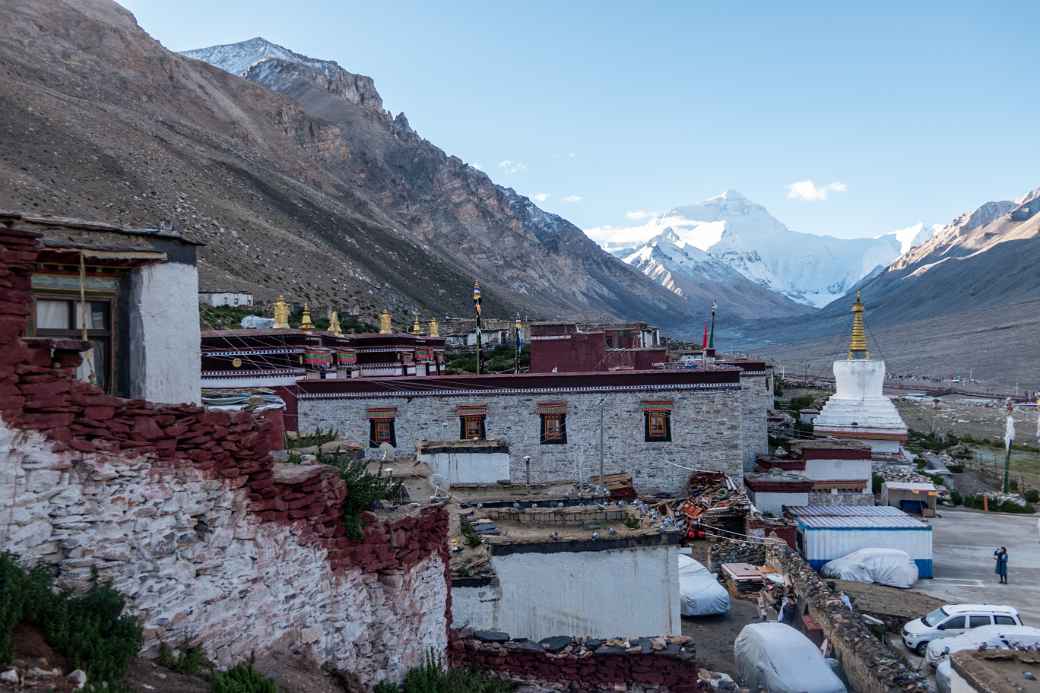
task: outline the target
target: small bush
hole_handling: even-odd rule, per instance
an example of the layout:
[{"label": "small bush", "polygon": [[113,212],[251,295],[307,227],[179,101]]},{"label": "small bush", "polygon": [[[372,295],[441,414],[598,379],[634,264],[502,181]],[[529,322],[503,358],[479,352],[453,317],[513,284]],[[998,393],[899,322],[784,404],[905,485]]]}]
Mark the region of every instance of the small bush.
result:
[{"label": "small bush", "polygon": [[210,689],[212,693],[279,693],[279,689],[273,681],[254,669],[252,661],[239,664],[225,671],[217,672],[213,675]]},{"label": "small bush", "polygon": [[385,680],[378,683],[374,688],[374,693],[400,693],[400,687]]},{"label": "small bush", "polygon": [[429,653],[424,664],[408,672],[404,680],[403,693],[510,693],[515,689],[514,685],[496,678],[486,673],[467,669],[445,669],[439,659]]},{"label": "small bush", "polygon": [[343,515],[348,535],[351,539],[360,540],[364,537],[360,514],[371,509],[375,502],[385,500],[397,500],[401,498],[403,487],[402,481],[380,474],[368,473],[368,462],[363,459],[343,460],[334,455],[328,457],[320,455],[318,460],[336,468],[347,485],[347,496],[343,505]]},{"label": "small bush", "polygon": [[635,530],[641,528],[641,522],[639,518],[627,514],[623,521],[624,525],[629,529]]},{"label": "small bush", "polygon": [[1040,490],[1034,489],[1029,489],[1023,494],[1025,499],[1028,503],[1035,504],[1040,503]]},{"label": "small bush", "polygon": [[464,539],[467,546],[474,548],[481,545],[481,538],[469,522],[463,520],[461,523],[461,531]]},{"label": "small bush", "polygon": [[955,506],[959,506],[964,503],[964,499],[958,491],[954,490],[950,492],[950,497],[951,503]]},{"label": "small bush", "polygon": [[337,439],[338,434],[336,430],[330,428],[326,431],[319,428],[312,433],[291,438],[286,437],[286,449],[292,449],[319,446]]},{"label": "small bush", "polygon": [[872,492],[875,494],[881,494],[884,482],[884,478],[879,474],[872,474]]},{"label": "small bush", "polygon": [[176,652],[170,649],[166,644],[162,643],[159,651],[158,660],[161,665],[176,672],[188,675],[193,675],[212,670],[214,666],[205,655],[201,647],[185,644],[180,647]]}]

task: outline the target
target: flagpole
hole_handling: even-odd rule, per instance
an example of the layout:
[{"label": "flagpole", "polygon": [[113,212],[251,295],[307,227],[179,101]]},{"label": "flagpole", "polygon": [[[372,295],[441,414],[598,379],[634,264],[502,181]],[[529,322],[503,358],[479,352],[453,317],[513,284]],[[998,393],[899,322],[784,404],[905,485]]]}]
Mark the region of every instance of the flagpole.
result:
[{"label": "flagpole", "polygon": [[1011,448],[1015,434],[1013,416],[1013,403],[1010,397],[1007,400],[1007,413],[1005,437],[1006,451],[1003,479],[1003,493],[1007,494],[1010,492],[1009,483],[1009,475]]},{"label": "flagpole", "polygon": [[473,292],[473,297],[475,316],[476,348],[476,374],[480,376],[482,369],[482,351],[481,296],[479,282],[475,282]]},{"label": "flagpole", "polygon": [[522,325],[520,316],[517,312],[515,322],[515,345],[514,368],[514,373],[519,374],[521,349],[522,349],[521,342],[521,335]]}]

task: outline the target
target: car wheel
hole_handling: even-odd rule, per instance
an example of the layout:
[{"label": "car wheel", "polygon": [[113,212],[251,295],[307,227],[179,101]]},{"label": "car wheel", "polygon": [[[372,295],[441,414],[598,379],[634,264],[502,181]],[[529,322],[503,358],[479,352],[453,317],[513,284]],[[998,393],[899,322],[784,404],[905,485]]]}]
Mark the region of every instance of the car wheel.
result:
[{"label": "car wheel", "polygon": [[919,656],[923,657],[926,653],[928,645],[928,642],[920,642],[916,647],[914,651]]}]

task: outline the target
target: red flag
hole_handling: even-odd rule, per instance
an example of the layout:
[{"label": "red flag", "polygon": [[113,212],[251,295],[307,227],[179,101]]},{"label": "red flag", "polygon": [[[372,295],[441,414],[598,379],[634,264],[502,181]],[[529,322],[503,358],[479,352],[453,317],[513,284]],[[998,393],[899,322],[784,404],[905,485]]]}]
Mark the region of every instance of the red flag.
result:
[{"label": "red flag", "polygon": [[704,325],[704,330],[702,342],[702,349],[707,349],[708,341],[708,325],[706,321]]}]

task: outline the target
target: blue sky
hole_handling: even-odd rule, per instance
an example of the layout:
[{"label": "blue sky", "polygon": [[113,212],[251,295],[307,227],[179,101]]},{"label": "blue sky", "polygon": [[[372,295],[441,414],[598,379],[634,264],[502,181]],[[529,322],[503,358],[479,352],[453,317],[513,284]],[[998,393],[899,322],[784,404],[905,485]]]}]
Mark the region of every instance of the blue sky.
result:
[{"label": "blue sky", "polygon": [[373,76],[389,110],[405,112],[415,130],[441,148],[483,168],[496,181],[529,196],[548,194],[538,203],[583,227],[630,223],[625,214],[640,210],[663,211],[733,188],[760,203],[795,230],[849,237],[875,235],[918,222],[943,223],[989,199],[1013,199],[1040,185],[1040,90],[1035,87],[1040,60],[1040,2],[771,3],[431,2],[358,3],[339,0],[221,0],[124,0],[143,28],[169,48],[181,50],[261,36],[312,57],[335,60],[348,70]]}]

